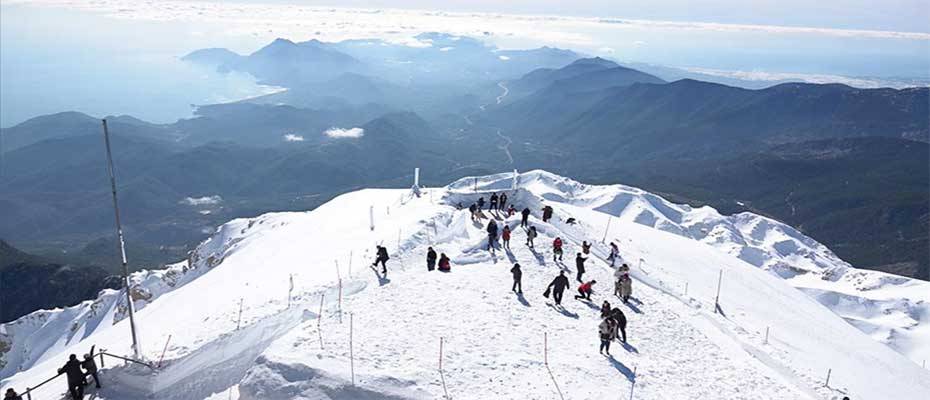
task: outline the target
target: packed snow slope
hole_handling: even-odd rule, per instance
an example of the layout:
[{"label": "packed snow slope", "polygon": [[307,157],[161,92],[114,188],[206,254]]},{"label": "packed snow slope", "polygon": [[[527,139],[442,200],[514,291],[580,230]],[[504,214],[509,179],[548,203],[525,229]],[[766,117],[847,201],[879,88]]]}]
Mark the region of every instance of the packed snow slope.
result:
[{"label": "packed snow slope", "polygon": [[[750,214],[725,217],[708,208],[691,209],[627,186],[590,186],[538,170],[518,175],[515,191],[512,173],[467,179],[411,197],[409,190],[371,189],[345,194],[311,212],[270,214],[225,223],[184,262],[165,270],[134,274],[134,295],[144,356],[159,366],[155,370],[108,360],[101,376],[105,387],[93,394],[99,399],[432,399],[447,396],[459,399],[577,399],[629,397],[640,399],[837,399],[846,394],[855,399],[923,399],[930,390],[930,373],[898,352],[926,351],[926,283],[852,269],[821,245],[780,223]],[[102,292],[101,298],[64,310],[43,311],[0,326],[4,364],[2,386],[23,389],[54,375],[69,353],[83,354],[94,344],[114,354],[131,355],[128,324],[119,292]],[[540,294],[561,269],[574,279],[574,256],[583,240],[594,243],[585,278],[598,280],[592,302],[571,299],[574,291],[568,290],[560,308]],[[486,211],[477,224],[455,204],[467,204],[494,191],[507,191],[513,204],[534,210],[530,221],[540,232],[535,248],[528,248],[518,218]],[[598,355],[599,304],[606,299],[628,315],[628,344],[614,343],[611,358]],[[622,256],[632,267],[635,294],[628,305],[612,295],[613,269],[607,264],[605,239],[619,244]],[[510,248],[488,251],[485,227],[490,217],[515,229]],[[452,258],[452,273],[426,272],[424,256],[428,245]],[[387,247],[391,255],[387,277],[369,267],[377,243]],[[62,378],[36,391],[34,398],[63,399]],[[510,269],[514,261],[523,265],[523,295],[512,294]],[[552,261],[551,242],[556,235],[566,242],[565,263]],[[555,208],[555,219],[546,224],[536,219],[543,204]],[[892,330],[891,347],[880,342],[882,329]],[[714,302],[721,277],[719,308]]]}]

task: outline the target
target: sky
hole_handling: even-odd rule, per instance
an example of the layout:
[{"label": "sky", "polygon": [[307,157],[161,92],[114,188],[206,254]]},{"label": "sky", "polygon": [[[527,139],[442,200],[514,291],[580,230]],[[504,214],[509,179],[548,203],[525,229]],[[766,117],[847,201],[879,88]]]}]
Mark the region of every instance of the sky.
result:
[{"label": "sky", "polygon": [[157,122],[168,122],[191,115],[192,105],[242,98],[274,89],[259,86],[248,76],[220,75],[179,62],[178,57],[202,47],[226,47],[246,55],[278,37],[301,41],[314,38],[326,41],[375,37],[403,42],[421,32],[438,31],[479,37],[500,48],[526,48],[548,45],[627,62],[642,62],[747,79],[771,80],[780,77],[817,82],[839,82],[867,86],[926,84],[930,79],[930,10],[927,0],[757,1],[708,0],[699,2],[679,0],[639,1],[615,0],[536,1],[522,0],[373,1],[345,0],[337,2],[280,0],[194,1],[78,0],[0,0],[0,126],[7,127],[37,115],[69,110],[83,111],[98,116],[128,114]]}]

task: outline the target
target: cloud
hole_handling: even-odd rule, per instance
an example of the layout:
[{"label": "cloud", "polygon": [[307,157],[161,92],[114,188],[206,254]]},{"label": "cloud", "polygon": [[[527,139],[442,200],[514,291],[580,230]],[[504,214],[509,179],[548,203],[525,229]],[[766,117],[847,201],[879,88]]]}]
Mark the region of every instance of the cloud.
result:
[{"label": "cloud", "polygon": [[439,49],[440,51],[445,52],[450,51],[454,49],[454,47],[448,46],[447,47],[443,47]]},{"label": "cloud", "polygon": [[302,142],[306,139],[303,136],[294,134],[286,134],[283,136],[285,141],[290,142]]},{"label": "cloud", "polygon": [[606,54],[611,54],[615,53],[615,49],[605,46],[604,47],[600,47],[598,50],[598,52]]},{"label": "cloud", "polygon": [[207,196],[197,198],[189,197],[183,199],[178,203],[194,206],[216,205],[222,202],[221,196],[217,195]]},{"label": "cloud", "polygon": [[504,61],[510,60],[510,57],[503,55],[498,56],[499,59],[503,61]]},{"label": "cloud", "polygon": [[325,135],[334,138],[361,138],[364,134],[364,129],[356,127],[347,129],[332,127],[324,132]]},{"label": "cloud", "polygon": [[692,67],[681,67],[681,69],[691,72],[705,75],[749,81],[756,81],[777,83],[790,82],[799,82],[820,84],[833,83],[839,83],[858,88],[873,88],[888,87],[898,89],[919,86],[925,87],[930,86],[930,81],[919,79],[904,79],[857,77],[851,77],[829,74],[816,74],[773,72],[754,70],[749,71],[739,70],[726,70]]}]

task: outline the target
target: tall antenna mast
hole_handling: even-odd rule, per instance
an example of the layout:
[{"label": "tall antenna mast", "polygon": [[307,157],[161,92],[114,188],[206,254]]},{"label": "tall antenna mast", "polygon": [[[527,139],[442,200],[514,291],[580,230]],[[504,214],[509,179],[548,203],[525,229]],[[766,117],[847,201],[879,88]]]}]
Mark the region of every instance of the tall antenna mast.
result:
[{"label": "tall antenna mast", "polygon": [[121,226],[120,215],[118,205],[115,176],[108,130],[106,118],[102,122],[106,147],[107,161],[107,168],[111,185],[117,232],[122,264],[125,291],[129,314],[130,324],[132,336],[132,344],[134,355],[136,359],[141,359],[141,349],[137,337],[134,315],[134,305],[131,297],[129,271],[124,242],[123,232]]}]

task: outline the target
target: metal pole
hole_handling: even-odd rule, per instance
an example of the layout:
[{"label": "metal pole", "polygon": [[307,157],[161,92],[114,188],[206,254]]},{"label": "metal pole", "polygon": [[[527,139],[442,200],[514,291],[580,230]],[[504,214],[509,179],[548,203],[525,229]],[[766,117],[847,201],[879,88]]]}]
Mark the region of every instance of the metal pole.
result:
[{"label": "metal pole", "polygon": [[350,344],[350,367],[352,383],[353,387],[355,385],[354,364],[353,341],[353,315],[354,314],[350,313],[350,330],[349,334]]},{"label": "metal pole", "polygon": [[352,270],[351,270],[353,255],[353,251],[350,250],[349,260],[348,267],[348,274],[351,279],[351,274]]},{"label": "metal pole", "polygon": [[769,328],[767,325],[766,329],[763,344],[768,344],[769,332]]},{"label": "metal pole", "polygon": [[719,308],[719,298],[722,280],[722,268],[719,273],[718,280],[718,285],[717,292],[715,300],[715,308],[714,312],[716,313]]},{"label": "metal pole", "polygon": [[442,337],[440,337],[440,342],[439,361],[439,370],[442,371],[443,348],[444,338]]},{"label": "metal pole", "polygon": [[134,314],[135,312],[131,294],[128,264],[126,254],[118,204],[115,176],[108,130],[107,121],[103,118],[102,123],[105,141],[107,157],[107,169],[110,179],[117,232],[122,264],[125,292],[129,315],[132,338],[132,346],[135,358],[141,359],[141,348],[137,335]]},{"label": "metal pole", "polygon": [[292,298],[292,294],[294,287],[294,285],[293,274],[289,274],[289,291],[288,295],[287,308],[291,307]]},{"label": "metal pole", "polygon": [[370,218],[370,230],[372,231],[375,229],[373,215],[373,206],[374,205],[370,206],[370,214],[369,212]]},{"label": "metal pole", "polygon": [[630,395],[629,399],[632,400],[633,398],[633,393],[635,385],[636,372],[638,367],[636,366],[634,366],[633,377],[633,379],[631,383]]},{"label": "metal pole", "polygon": [[547,332],[544,332],[544,363],[547,367],[548,365],[548,360],[547,341]]},{"label": "metal pole", "polygon": [[604,236],[602,240],[602,244],[606,242],[606,238],[608,234],[609,228],[612,220],[612,216],[609,216],[608,223],[605,229]]},{"label": "metal pole", "polygon": [[158,361],[157,367],[160,367],[162,363],[164,357],[169,343],[172,336],[172,335],[169,334],[169,336],[166,341],[163,351],[160,358],[159,359],[159,363]]},{"label": "metal pole", "polygon": [[825,387],[829,387],[829,383],[832,371],[832,369],[828,369],[828,373],[826,378]]},{"label": "metal pole", "polygon": [[684,295],[687,296],[688,291],[688,287],[689,283],[687,282],[685,282],[685,284]]}]

